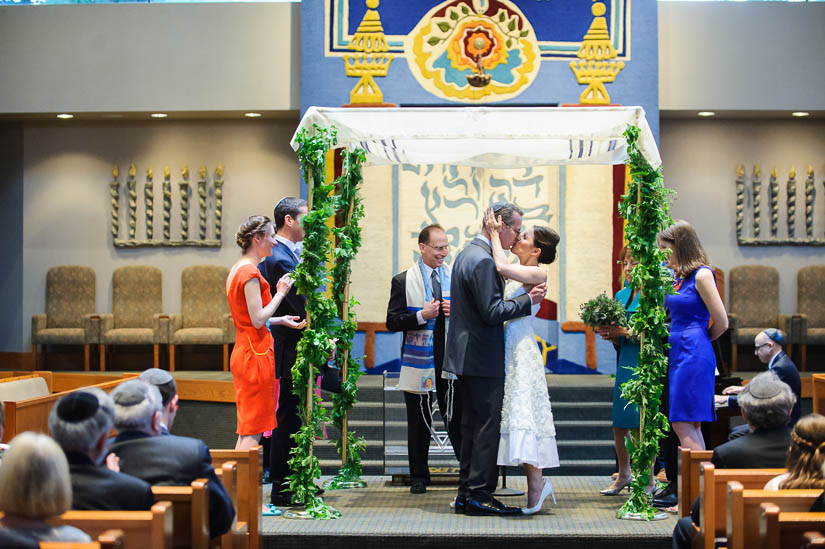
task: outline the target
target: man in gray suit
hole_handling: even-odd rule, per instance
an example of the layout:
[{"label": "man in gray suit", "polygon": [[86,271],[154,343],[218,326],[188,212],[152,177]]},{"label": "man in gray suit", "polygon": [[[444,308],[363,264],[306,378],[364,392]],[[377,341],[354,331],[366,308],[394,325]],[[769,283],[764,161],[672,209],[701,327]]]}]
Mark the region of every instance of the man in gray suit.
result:
[{"label": "man in gray suit", "polygon": [[[532,304],[541,302],[546,291],[546,284],[537,285],[526,295],[521,295],[509,300],[503,299],[504,281],[497,271],[493,260],[489,233],[484,229],[459,253],[453,266],[451,285],[451,324],[447,339],[443,369],[458,376],[462,406],[461,445],[459,488],[454,512],[470,515],[520,515],[520,508],[506,506],[492,497],[497,482],[497,454],[500,434],[501,412],[504,390],[504,321],[530,315]],[[523,212],[512,203],[497,203],[492,205],[495,216],[501,216],[504,227],[499,235],[503,249],[510,249],[520,233]]]}]

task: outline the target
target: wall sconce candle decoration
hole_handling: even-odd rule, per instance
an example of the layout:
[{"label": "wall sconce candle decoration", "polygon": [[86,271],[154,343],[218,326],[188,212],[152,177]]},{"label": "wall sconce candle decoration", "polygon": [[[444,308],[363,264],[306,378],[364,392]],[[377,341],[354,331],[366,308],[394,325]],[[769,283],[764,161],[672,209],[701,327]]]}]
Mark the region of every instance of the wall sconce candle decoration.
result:
[{"label": "wall sconce candle decoration", "polygon": [[745,202],[746,190],[745,171],[743,165],[739,164],[736,170],[735,186],[736,196],[735,214],[737,243],[741,246],[780,245],[813,246],[825,246],[825,238],[815,238],[816,229],[814,215],[816,198],[814,170],[809,164],[804,188],[805,210],[805,237],[795,236],[797,189],[796,172],[794,167],[789,168],[789,175],[785,185],[786,233],[784,238],[779,235],[779,200],[780,188],[777,169],[772,169],[767,190],[770,206],[770,238],[760,238],[761,216],[760,208],[761,196],[761,172],[758,165],[754,167],[751,183],[751,196],[752,236],[743,235],[747,210]]},{"label": "wall sconce candle decoration", "polygon": [[198,239],[190,238],[189,225],[189,206],[191,189],[189,179],[189,169],[185,165],[181,171],[181,180],[178,184],[179,189],[180,225],[180,239],[172,239],[171,217],[173,196],[170,170],[168,166],[164,166],[162,189],[163,205],[163,238],[159,240],[154,238],[154,183],[153,168],[147,168],[143,190],[145,217],[145,240],[137,240],[137,198],[138,194],[135,165],[131,164],[127,176],[126,185],[128,204],[128,239],[119,238],[120,178],[119,166],[115,165],[112,171],[112,180],[109,184],[110,206],[110,226],[114,247],[221,247],[221,231],[224,181],[222,165],[218,164],[212,183],[212,190],[214,197],[214,213],[213,238],[209,238],[209,185],[206,165],[200,166],[197,184],[198,202]]}]

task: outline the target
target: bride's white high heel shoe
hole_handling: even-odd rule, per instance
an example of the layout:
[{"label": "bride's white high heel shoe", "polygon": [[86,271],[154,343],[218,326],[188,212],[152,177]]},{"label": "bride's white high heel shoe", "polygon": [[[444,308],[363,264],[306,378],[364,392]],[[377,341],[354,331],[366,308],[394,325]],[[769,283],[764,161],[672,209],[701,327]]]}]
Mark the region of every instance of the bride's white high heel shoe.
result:
[{"label": "bride's white high heel shoe", "polygon": [[542,491],[539,499],[536,505],[532,507],[527,508],[525,507],[521,508],[522,514],[527,515],[534,514],[541,510],[544,501],[549,494],[552,499],[554,504],[556,503],[554,491],[552,484],[548,479],[544,479],[544,483]]}]

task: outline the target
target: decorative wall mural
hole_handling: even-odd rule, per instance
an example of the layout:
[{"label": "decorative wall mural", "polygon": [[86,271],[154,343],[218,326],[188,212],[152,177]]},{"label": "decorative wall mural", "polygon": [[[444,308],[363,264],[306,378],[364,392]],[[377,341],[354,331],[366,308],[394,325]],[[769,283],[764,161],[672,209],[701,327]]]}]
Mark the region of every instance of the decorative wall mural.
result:
[{"label": "decorative wall mural", "polygon": [[428,92],[445,99],[482,103],[507,99],[517,96],[533,82],[539,70],[540,64],[538,45],[535,33],[529,21],[514,3],[507,0],[448,0],[431,9],[408,35],[405,44],[406,57],[413,76]]},{"label": "decorative wall mural", "polygon": [[[755,164],[751,177],[750,193],[747,189],[745,169],[741,163],[737,167],[735,183],[736,201],[736,230],[737,242],[739,246],[781,245],[825,246],[825,228],[817,226],[815,212],[816,195],[814,171],[812,166],[808,166],[804,187],[804,211],[805,235],[797,235],[796,224],[798,215],[797,208],[798,187],[795,167],[790,168],[785,187],[785,235],[780,235],[780,190],[779,175],[775,167],[770,174],[767,191],[768,197],[769,218],[768,223],[770,236],[766,238],[760,236],[762,232],[762,188],[761,169]],[[751,237],[745,234],[746,216],[749,210],[752,223]]]},{"label": "decorative wall mural", "polygon": [[198,211],[197,239],[190,237],[190,197],[192,190],[189,180],[189,170],[187,166],[183,167],[178,185],[180,220],[179,228],[180,238],[172,240],[172,188],[171,173],[168,166],[164,167],[162,189],[162,239],[155,239],[154,173],[152,168],[147,168],[143,190],[145,239],[138,239],[138,196],[135,165],[131,164],[127,175],[125,187],[128,206],[126,238],[120,238],[121,215],[120,211],[121,195],[120,171],[116,164],[112,171],[112,180],[109,184],[110,206],[110,229],[115,247],[220,247],[223,203],[223,168],[221,164],[216,168],[211,187],[214,204],[212,212],[212,226],[209,225],[209,192],[206,166],[201,166],[197,183]]}]

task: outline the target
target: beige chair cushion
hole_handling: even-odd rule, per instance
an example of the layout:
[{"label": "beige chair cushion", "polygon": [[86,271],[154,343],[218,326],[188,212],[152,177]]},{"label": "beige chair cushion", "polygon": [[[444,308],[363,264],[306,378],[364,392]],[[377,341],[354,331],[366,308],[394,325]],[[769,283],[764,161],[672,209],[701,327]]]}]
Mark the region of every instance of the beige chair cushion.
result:
[{"label": "beige chair cushion", "polygon": [[0,383],[0,401],[20,401],[50,395],[46,381],[42,377],[11,381]]},{"label": "beige chair cushion", "polygon": [[206,328],[186,328],[176,331],[172,336],[172,343],[178,345],[222,345],[224,342],[224,332],[219,328]]},{"label": "beige chair cushion", "polygon": [[812,328],[808,327],[807,334],[806,343],[813,345],[825,345],[825,328]]},{"label": "beige chair cushion", "polygon": [[181,312],[184,329],[210,327],[222,330],[224,326],[224,315],[229,313],[228,302],[226,294],[226,279],[230,270],[223,266],[200,265],[185,268],[182,273],[181,288]]},{"label": "beige chair cushion", "polygon": [[110,330],[102,335],[102,343],[109,345],[134,345],[151,344],[155,343],[154,336],[154,331],[150,328],[120,328]]},{"label": "beige chair cushion", "polygon": [[49,269],[47,273],[46,288],[46,311],[48,328],[81,328],[83,315],[95,313],[95,273],[92,268],[81,266],[57,266]]},{"label": "beige chair cushion", "polygon": [[825,328],[825,264],[801,268],[798,272],[797,288],[798,292],[797,303],[797,312],[806,315],[808,320],[808,337],[810,339],[811,328]]},{"label": "beige chair cushion", "polygon": [[740,328],[755,327],[776,327],[779,313],[779,275],[776,268],[767,266],[751,265],[737,266],[730,270],[729,285],[729,311],[737,316]]},{"label": "beige chair cushion", "polygon": [[86,332],[81,328],[48,328],[37,332],[36,340],[33,339],[33,343],[44,344],[55,344],[78,345],[82,345],[86,343]]},{"label": "beige chair cushion", "polygon": [[162,312],[162,274],[159,268],[148,266],[128,266],[116,269],[113,274],[112,281],[112,289],[114,325],[115,329],[130,328],[152,328],[154,315]]}]

